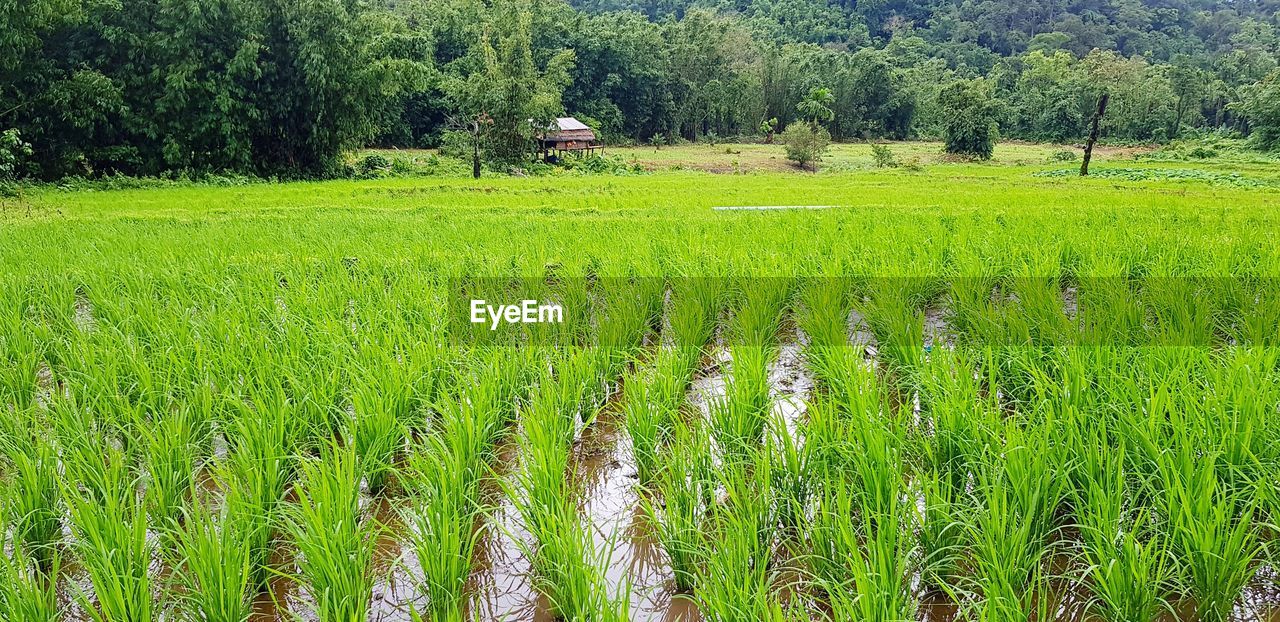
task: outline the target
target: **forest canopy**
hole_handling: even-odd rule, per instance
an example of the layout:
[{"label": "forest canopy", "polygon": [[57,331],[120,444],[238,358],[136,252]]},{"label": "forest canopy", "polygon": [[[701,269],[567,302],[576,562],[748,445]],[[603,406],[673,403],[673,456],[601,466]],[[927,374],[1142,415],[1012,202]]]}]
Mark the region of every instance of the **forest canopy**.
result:
[{"label": "forest canopy", "polygon": [[957,83],[986,99],[1000,137],[1061,142],[1081,140],[1100,92],[1111,94],[1102,134],[1110,141],[1161,142],[1197,130],[1252,135],[1261,148],[1275,148],[1280,132],[1275,96],[1280,59],[1279,0],[871,0],[491,0],[26,0],[0,4],[0,131],[8,131],[5,176],[51,179],[74,175],[236,172],[255,175],[322,176],[337,173],[341,153],[368,145],[457,148],[469,140],[491,160],[518,162],[540,123],[566,113],[589,123],[610,141],[662,142],[756,136],[770,119],[776,132],[805,117],[799,107],[816,88],[831,94],[831,119],[821,121],[834,140],[939,138],[953,115],[940,95]]}]

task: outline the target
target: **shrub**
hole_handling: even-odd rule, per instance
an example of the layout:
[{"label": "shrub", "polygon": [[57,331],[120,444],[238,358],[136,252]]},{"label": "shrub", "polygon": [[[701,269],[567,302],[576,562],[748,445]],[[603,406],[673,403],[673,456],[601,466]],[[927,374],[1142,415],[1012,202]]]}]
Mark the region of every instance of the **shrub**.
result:
[{"label": "shrub", "polygon": [[1054,152],[1048,156],[1047,161],[1051,163],[1062,162],[1073,162],[1077,160],[1079,156],[1074,151],[1066,150],[1060,150]]},{"label": "shrub", "polygon": [[787,126],[781,137],[786,150],[787,158],[795,162],[803,168],[807,167],[816,172],[818,164],[822,159],[830,143],[830,135],[826,129],[821,126],[812,125],[805,121],[797,121]]},{"label": "shrub", "polygon": [[986,160],[991,158],[998,131],[996,122],[997,104],[991,97],[984,83],[978,80],[954,82],[942,90],[938,98],[946,119],[944,126],[945,149],[947,153]]},{"label": "shrub", "polygon": [[357,164],[356,169],[358,174],[362,176],[369,176],[388,171],[391,167],[391,162],[385,157],[377,153],[364,156]]},{"label": "shrub", "polygon": [[871,144],[871,150],[874,161],[877,168],[888,168],[897,166],[897,162],[892,152],[887,146],[879,144]]},{"label": "shrub", "polygon": [[1194,159],[1207,159],[1216,157],[1219,153],[1217,151],[1211,148],[1199,146],[1188,152],[1188,156]]},{"label": "shrub", "polygon": [[391,163],[391,172],[398,175],[407,175],[413,173],[414,171],[413,163],[408,159],[403,157],[395,157]]},{"label": "shrub", "polygon": [[0,196],[5,196],[15,193],[14,182],[27,174],[27,161],[34,153],[30,145],[21,139],[20,132],[14,128],[0,133]]}]

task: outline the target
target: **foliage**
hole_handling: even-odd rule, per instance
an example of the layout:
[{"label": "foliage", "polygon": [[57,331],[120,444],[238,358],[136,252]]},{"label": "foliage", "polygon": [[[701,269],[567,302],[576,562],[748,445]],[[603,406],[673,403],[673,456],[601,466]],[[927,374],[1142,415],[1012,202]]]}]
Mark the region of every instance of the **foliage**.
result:
[{"label": "foliage", "polygon": [[1280,150],[1280,70],[1273,73],[1264,80],[1254,85],[1247,90],[1240,108],[1247,119],[1253,132],[1254,139],[1259,147],[1266,150]]},{"label": "foliage", "polygon": [[22,140],[20,132],[14,128],[0,133],[0,183],[12,181],[24,175],[27,160],[34,154],[30,144]]},{"label": "foliage", "polygon": [[71,1],[34,3],[41,26],[25,34],[36,40],[66,44],[22,46],[15,57],[6,56],[4,82],[15,86],[0,93],[0,110],[35,146],[36,175],[50,179],[72,174],[122,173],[151,176],[168,170],[303,175],[332,174],[340,153],[370,141],[406,89],[423,84],[424,68],[413,58],[414,36],[399,21],[362,3],[287,2],[260,0],[228,0],[206,11],[202,2],[179,0],[160,10],[154,2],[114,3]]},{"label": "foliage", "polygon": [[785,146],[788,159],[793,161],[803,168],[807,166],[816,171],[830,143],[830,136],[826,129],[819,125],[812,125],[805,121],[796,121],[787,126],[781,137],[782,142]]},{"label": "foliage", "polygon": [[1105,139],[1162,142],[1202,128],[1258,134],[1258,145],[1272,149],[1275,70],[1280,40],[1271,13],[1262,4],[1210,1],[1200,10],[1176,10],[1126,2],[1098,7],[1038,0],[1028,4],[1002,0],[971,4],[940,1],[823,4],[812,0],[751,4],[678,0],[640,6],[616,0],[576,0],[571,4],[543,0],[326,2],[307,0],[140,1],[32,0],[0,6],[0,127],[17,129],[34,150],[15,174],[51,180],[72,176],[238,175],[308,177],[344,175],[341,153],[368,146],[435,147],[465,135],[465,147],[505,172],[526,159],[535,136],[556,116],[567,114],[599,121],[598,133],[609,142],[666,142],[772,134],[760,122],[776,118],[778,128],[799,120],[822,123],[836,140],[943,136],[952,118],[940,95],[951,83],[983,77],[1000,106],[1002,133],[1008,137],[1064,143],[1081,139],[1100,91],[1110,92],[1111,106],[1101,126]]},{"label": "foliage", "polygon": [[815,87],[796,106],[797,110],[802,117],[814,125],[819,125],[827,123],[835,118],[835,113],[831,107],[835,102],[835,97],[828,88]]},{"label": "foliage", "polygon": [[[1280,184],[1273,180],[1260,179],[1235,172],[1222,172],[1190,168],[1165,169],[1161,168],[1120,168],[1104,168],[1090,171],[1090,176],[1105,179],[1132,181],[1204,182],[1209,184],[1247,188],[1275,187]],[[1078,175],[1078,169],[1058,169],[1033,173],[1038,177],[1069,177]]]},{"label": "foliage", "polygon": [[876,168],[891,168],[897,166],[897,162],[892,151],[888,146],[881,144],[871,144],[871,151]]},{"label": "foliage", "polygon": [[465,76],[452,76],[444,82],[445,90],[468,124],[477,119],[485,119],[481,131],[486,160],[503,164],[513,164],[525,161],[533,150],[533,137],[548,128],[563,109],[561,95],[569,80],[569,71],[575,62],[572,50],[560,50],[540,68],[534,61],[532,44],[533,17],[529,7],[513,1],[495,12],[467,61],[476,69]]},{"label": "foliage", "polygon": [[388,171],[392,165],[388,159],[380,154],[375,153],[367,155],[359,160],[356,166],[357,173],[363,176],[369,176]]},{"label": "foliage", "polygon": [[944,89],[939,96],[939,103],[945,112],[947,119],[945,123],[943,136],[947,153],[987,160],[992,157],[997,134],[996,114],[997,104],[989,95],[986,84],[980,81],[957,81]]}]

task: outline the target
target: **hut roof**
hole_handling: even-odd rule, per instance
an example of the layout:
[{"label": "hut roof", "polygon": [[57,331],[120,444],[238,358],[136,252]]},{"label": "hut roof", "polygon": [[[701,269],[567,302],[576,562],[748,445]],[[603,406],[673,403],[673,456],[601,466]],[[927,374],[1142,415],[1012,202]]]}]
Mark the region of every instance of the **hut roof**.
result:
[{"label": "hut roof", "polygon": [[543,141],[550,142],[584,141],[590,142],[596,140],[596,136],[589,126],[572,117],[557,118],[553,124],[547,128],[547,131],[542,138]]}]

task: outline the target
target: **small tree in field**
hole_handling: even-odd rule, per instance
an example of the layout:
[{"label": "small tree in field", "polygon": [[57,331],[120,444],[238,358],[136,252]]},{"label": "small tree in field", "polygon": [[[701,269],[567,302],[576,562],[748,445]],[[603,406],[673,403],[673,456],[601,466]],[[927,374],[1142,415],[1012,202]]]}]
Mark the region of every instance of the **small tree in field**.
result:
[{"label": "small tree in field", "polygon": [[778,123],[778,119],[775,117],[763,121],[759,129],[764,136],[764,140],[765,144],[773,144],[776,130]]},{"label": "small tree in field", "polygon": [[996,122],[997,104],[980,80],[955,81],[940,92],[938,100],[946,118],[944,129],[945,149],[947,153],[983,159],[991,159],[998,130]]},{"label": "small tree in field", "polygon": [[824,127],[804,121],[796,121],[787,126],[781,137],[788,159],[794,161],[803,168],[807,167],[815,172],[830,143],[830,135]]},{"label": "small tree in field", "polygon": [[818,87],[811,89],[809,94],[796,105],[797,111],[807,120],[816,125],[832,121],[836,115],[833,109],[835,99],[830,89]]}]

